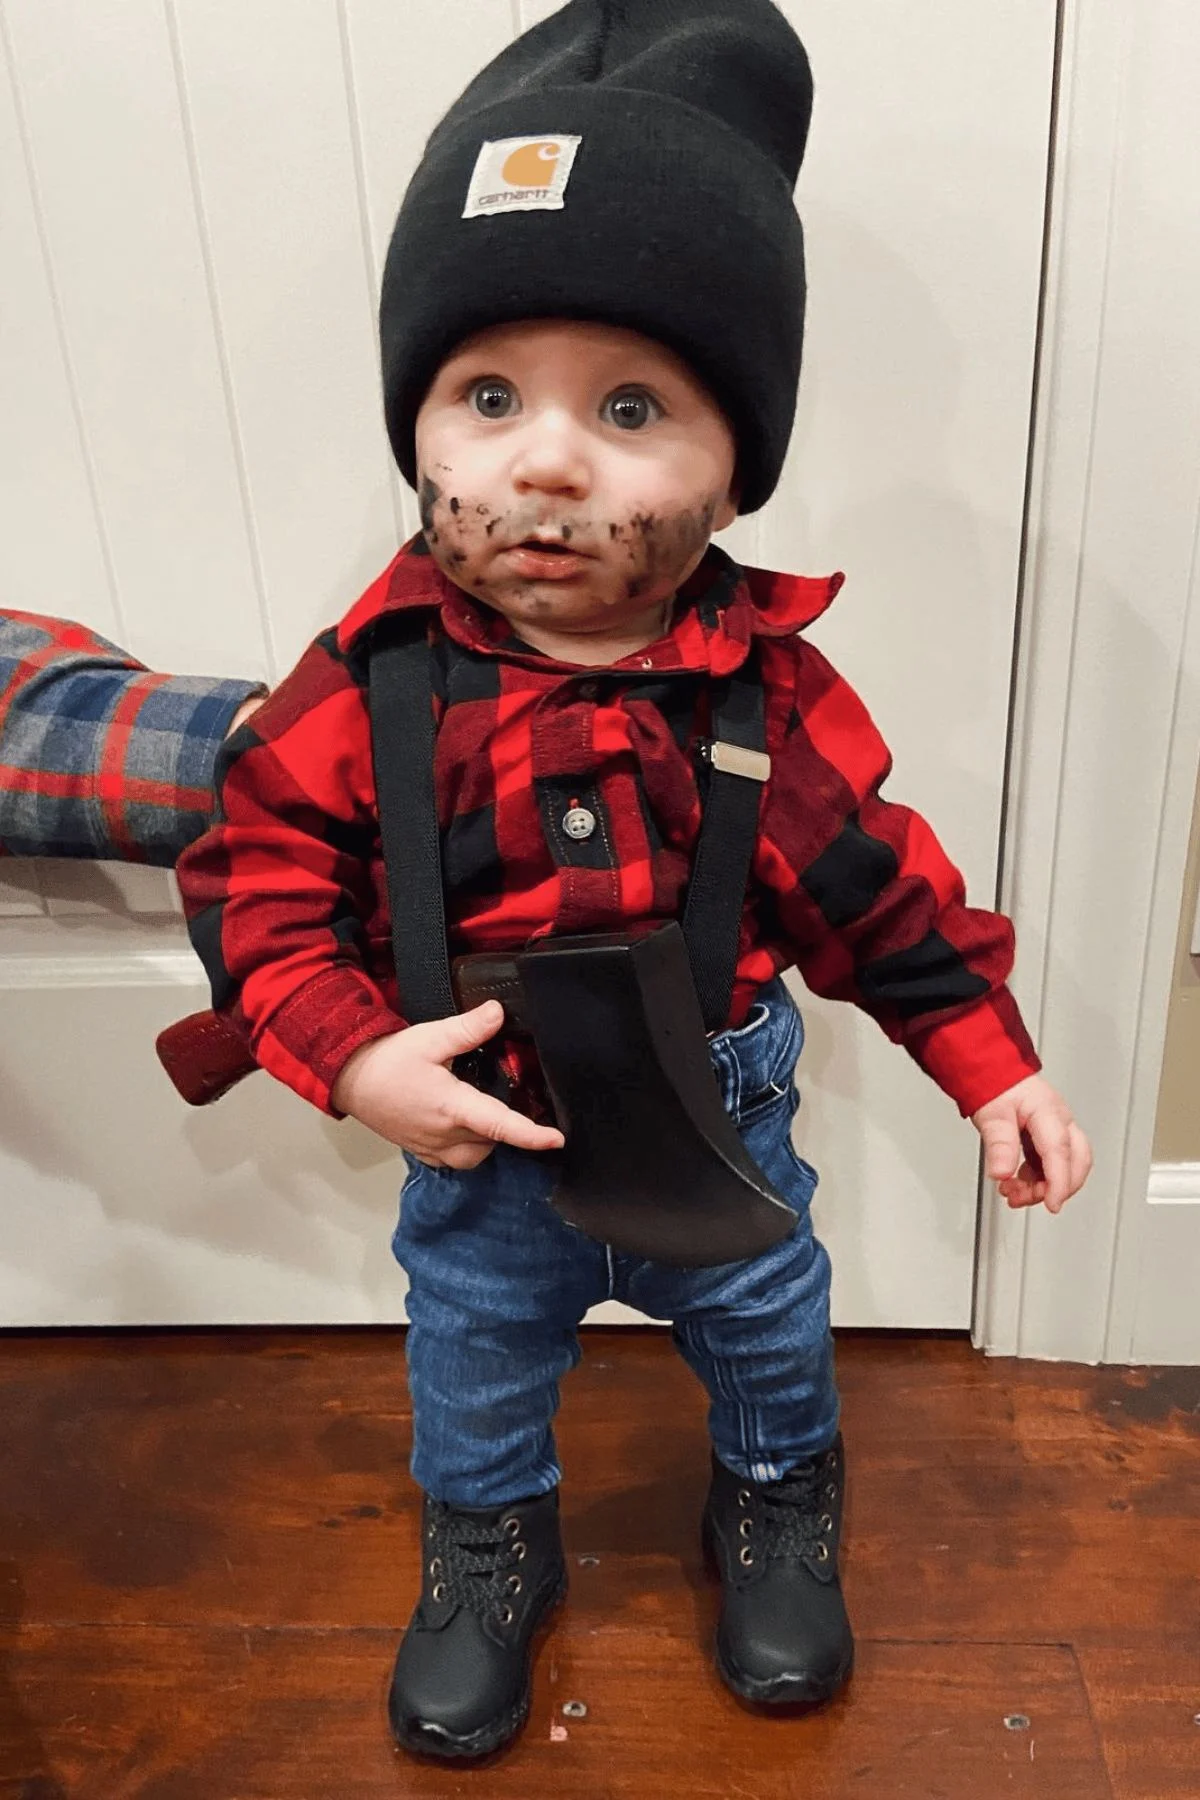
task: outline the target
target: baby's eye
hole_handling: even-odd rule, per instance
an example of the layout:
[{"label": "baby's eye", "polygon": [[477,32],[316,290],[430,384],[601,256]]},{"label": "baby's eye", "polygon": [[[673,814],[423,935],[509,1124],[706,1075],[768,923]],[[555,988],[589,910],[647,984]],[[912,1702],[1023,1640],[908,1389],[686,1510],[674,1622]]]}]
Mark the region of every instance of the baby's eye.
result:
[{"label": "baby's eye", "polygon": [[469,392],[469,399],[472,406],[482,417],[493,419],[507,417],[512,412],[519,410],[515,390],[501,378],[487,377],[473,384]]},{"label": "baby's eye", "polygon": [[602,414],[622,429],[634,431],[662,416],[662,409],[654,398],[644,389],[637,387],[619,389],[608,397],[602,408]]}]

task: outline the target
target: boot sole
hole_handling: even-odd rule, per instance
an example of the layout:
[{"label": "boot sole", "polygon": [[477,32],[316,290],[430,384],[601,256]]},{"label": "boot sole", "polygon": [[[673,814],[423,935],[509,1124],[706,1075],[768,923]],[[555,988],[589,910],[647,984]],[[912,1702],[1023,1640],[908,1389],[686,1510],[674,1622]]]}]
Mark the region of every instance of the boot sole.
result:
[{"label": "boot sole", "polygon": [[[763,1678],[748,1675],[731,1664],[726,1657],[718,1634],[714,1648],[715,1665],[724,1684],[738,1697],[755,1704],[771,1706],[818,1706],[830,1700],[848,1680],[854,1668],[854,1651],[852,1646],[849,1656],[833,1675],[822,1680],[807,1676],[791,1675]],[[702,1533],[702,1548],[707,1568],[718,1580],[722,1580],[720,1564],[706,1521]]]},{"label": "boot sole", "polygon": [[543,1605],[527,1642],[524,1663],[522,1689],[513,1706],[470,1734],[456,1735],[430,1724],[415,1732],[389,1715],[393,1737],[400,1746],[411,1753],[435,1759],[457,1760],[481,1758],[501,1748],[517,1734],[526,1721],[531,1704],[532,1668],[537,1641],[551,1622],[553,1614],[566,1598],[568,1585],[565,1568],[561,1579]]},{"label": "boot sole", "polygon": [[759,1680],[732,1669],[724,1657],[718,1640],[715,1653],[716,1667],[725,1685],[740,1698],[757,1704],[780,1707],[794,1705],[818,1706],[832,1699],[850,1677],[854,1666],[853,1653],[834,1676],[819,1682],[811,1678],[784,1676],[768,1680]]}]

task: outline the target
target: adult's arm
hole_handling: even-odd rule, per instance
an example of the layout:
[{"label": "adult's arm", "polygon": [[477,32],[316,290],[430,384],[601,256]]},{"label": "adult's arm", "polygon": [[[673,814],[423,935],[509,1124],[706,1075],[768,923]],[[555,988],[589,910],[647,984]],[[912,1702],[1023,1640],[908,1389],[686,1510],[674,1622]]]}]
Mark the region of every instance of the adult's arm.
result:
[{"label": "adult's arm", "polygon": [[224,740],[268,692],[263,682],[155,673],[124,650],[77,622],[23,611],[0,610],[0,855],[68,857],[173,866],[180,854],[208,828],[213,812],[216,757]]}]

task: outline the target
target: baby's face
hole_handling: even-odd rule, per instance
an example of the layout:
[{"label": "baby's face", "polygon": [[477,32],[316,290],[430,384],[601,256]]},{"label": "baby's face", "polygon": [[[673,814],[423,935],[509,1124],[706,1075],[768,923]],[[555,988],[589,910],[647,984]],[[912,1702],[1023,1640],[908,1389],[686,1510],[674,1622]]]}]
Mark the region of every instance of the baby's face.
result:
[{"label": "baby's face", "polygon": [[567,320],[530,320],[486,329],[461,343],[442,365],[416,417],[416,444],[421,516],[431,553],[454,583],[510,620],[518,634],[569,659],[571,640],[594,652],[610,637],[615,651],[642,632],[643,643],[658,636],[665,603],[700,560],[712,534],[736,517],[734,437],[723,414],[684,362],[660,343],[621,327]]}]

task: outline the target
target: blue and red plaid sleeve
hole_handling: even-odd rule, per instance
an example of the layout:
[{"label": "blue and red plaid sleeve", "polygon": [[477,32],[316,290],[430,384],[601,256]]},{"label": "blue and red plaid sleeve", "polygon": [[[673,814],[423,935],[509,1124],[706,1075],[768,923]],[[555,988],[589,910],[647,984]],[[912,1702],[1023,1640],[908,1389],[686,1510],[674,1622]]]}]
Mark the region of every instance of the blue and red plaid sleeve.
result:
[{"label": "blue and red plaid sleeve", "polygon": [[901,1045],[957,1104],[964,1118],[1041,1066],[1007,982],[1014,962],[1014,927],[1001,913],[966,906],[963,879],[923,817],[904,805],[884,800],[879,790],[893,768],[890,753],[861,699],[811,642],[795,638],[785,653],[793,662],[791,679],[776,674],[775,699],[783,737],[777,743],[755,869],[807,985],[823,997],[851,1000],[873,1017],[891,1040]]},{"label": "blue and red plaid sleeve", "polygon": [[78,622],[11,609],[0,613],[0,855],[89,858],[170,866],[211,821],[215,758],[237,709],[246,699],[267,692],[264,684],[232,679],[174,676],[152,672],[125,651]]}]

